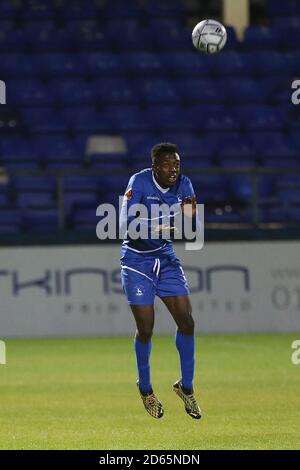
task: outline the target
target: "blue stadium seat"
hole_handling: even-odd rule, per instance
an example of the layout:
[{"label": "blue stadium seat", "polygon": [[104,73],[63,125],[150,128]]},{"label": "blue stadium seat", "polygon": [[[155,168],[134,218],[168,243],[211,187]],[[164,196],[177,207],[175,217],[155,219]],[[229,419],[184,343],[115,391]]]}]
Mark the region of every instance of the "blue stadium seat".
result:
[{"label": "blue stadium seat", "polygon": [[153,129],[159,132],[163,132],[173,130],[182,131],[193,131],[201,129],[199,122],[200,115],[195,116],[187,110],[178,106],[166,105],[153,105],[148,108],[153,124]]},{"label": "blue stadium seat", "polygon": [[103,103],[116,104],[138,104],[140,98],[136,90],[131,81],[123,79],[109,77],[111,78],[102,78],[95,81],[95,88],[97,88],[97,95]]},{"label": "blue stadium seat", "polygon": [[0,31],[0,52],[9,52],[7,51],[15,52],[19,52],[23,50],[26,45],[27,40],[27,36],[25,35],[24,34],[22,30],[15,29],[13,30],[4,30]]},{"label": "blue stadium seat", "polygon": [[279,167],[293,168],[298,169],[300,165],[300,161],[296,159],[286,158],[279,159],[281,158],[273,158],[269,159],[265,159],[263,164],[267,167],[272,168],[281,168]]},{"label": "blue stadium seat", "polygon": [[0,54],[0,69],[1,79],[4,79],[8,77],[13,77],[23,79],[23,80],[28,77],[32,77],[38,75],[40,72],[40,67],[34,56],[17,53],[11,54],[7,53],[2,53],[4,54]]},{"label": "blue stadium seat", "polygon": [[148,0],[146,6],[147,12],[150,17],[182,17],[184,14],[183,4],[181,0],[166,0],[162,1],[158,0]]},{"label": "blue stadium seat", "polygon": [[11,182],[13,189],[17,192],[24,191],[30,192],[34,191],[47,192],[52,192],[56,191],[56,185],[57,185],[55,177],[51,176],[11,176]]},{"label": "blue stadium seat", "polygon": [[100,220],[98,216],[96,216],[96,209],[93,205],[92,207],[77,208],[73,211],[72,218],[72,224],[74,229],[77,230],[94,230],[95,232],[97,224]]},{"label": "blue stadium seat", "polygon": [[182,77],[173,81],[175,87],[179,92],[182,98],[182,99],[190,101],[193,103],[199,102],[200,103],[216,103],[220,101],[220,90],[216,81],[211,79],[201,78]]},{"label": "blue stadium seat", "polygon": [[141,98],[150,104],[160,103],[173,104],[180,102],[180,97],[175,88],[171,80],[161,79],[146,79],[142,80],[132,81],[132,87],[140,93]]},{"label": "blue stadium seat", "polygon": [[148,167],[150,165],[150,151],[153,146],[162,140],[160,136],[150,132],[144,133],[141,132],[137,133],[124,133],[123,131],[122,135],[126,142],[128,148],[128,152],[134,160],[143,159],[147,160]]},{"label": "blue stadium seat", "polygon": [[256,61],[256,66],[257,72],[260,77],[268,77],[273,78],[277,76],[290,76],[293,71],[293,65],[287,54],[269,50],[269,51],[255,51]]},{"label": "blue stadium seat", "polygon": [[224,130],[236,130],[240,128],[240,123],[231,109],[225,106],[212,104],[210,105],[194,105],[189,108],[190,121],[195,121],[196,127],[211,131]]},{"label": "blue stadium seat", "polygon": [[235,115],[240,122],[243,128],[247,129],[258,130],[271,130],[282,129],[285,124],[284,114],[282,110],[279,110],[274,107],[265,105],[246,105],[238,107],[235,111]]},{"label": "blue stadium seat", "polygon": [[138,17],[141,12],[140,4],[136,0],[132,0],[126,3],[122,0],[114,0],[114,2],[107,1],[104,6],[102,13],[105,19],[117,18]]},{"label": "blue stadium seat", "polygon": [[213,134],[212,137],[214,139],[217,151],[218,157],[218,161],[221,162],[225,159],[235,159],[239,160],[242,159],[255,160],[256,156],[256,153],[252,145],[249,140],[246,136],[236,132],[229,132],[218,132]]},{"label": "blue stadium seat", "polygon": [[39,154],[34,147],[33,142],[28,139],[12,137],[3,137],[0,143],[0,154],[4,161],[15,160],[20,161],[37,160]]},{"label": "blue stadium seat", "polygon": [[68,31],[62,29],[44,30],[42,29],[38,31],[30,31],[27,35],[27,40],[31,51],[35,52],[40,53],[44,51],[55,51],[60,52],[64,50],[68,49],[72,47],[72,38]]},{"label": "blue stadium seat", "polygon": [[114,131],[114,127],[112,119],[110,119],[108,112],[102,111],[97,112],[93,106],[75,106],[77,107],[64,108],[63,114],[65,121],[70,128],[74,130],[80,131],[103,132],[109,133]]},{"label": "blue stadium seat", "polygon": [[63,180],[64,187],[64,191],[77,192],[79,193],[80,191],[84,192],[89,191],[99,192],[103,184],[103,178],[100,176],[89,175],[91,176],[65,176]]},{"label": "blue stadium seat", "polygon": [[206,76],[211,76],[211,71],[207,64],[209,59],[205,56],[191,50],[183,52],[182,51],[176,52],[164,52],[160,53],[159,57],[162,64],[164,64],[164,69],[171,73],[175,76],[179,76],[190,75],[191,77],[195,77],[195,75]]},{"label": "blue stadium seat", "polygon": [[95,191],[89,191],[82,192],[76,191],[64,191],[64,206],[65,212],[69,217],[72,216],[72,212],[78,207],[87,206],[94,208],[95,212],[97,207],[99,204],[99,194]]},{"label": "blue stadium seat", "polygon": [[53,108],[45,108],[41,107],[39,108],[24,108],[22,111],[23,119],[25,126],[33,132],[62,132],[66,131],[66,126],[59,111],[54,111]]},{"label": "blue stadium seat", "polygon": [[180,155],[182,156],[182,164],[183,168],[187,168],[188,165],[193,167],[198,166],[203,166],[204,161],[206,165],[214,157],[216,146],[216,142],[214,138],[209,135],[207,135],[204,137],[196,133],[188,132],[183,132],[177,133],[169,132],[161,135],[161,140],[163,141],[176,143],[178,146]]},{"label": "blue stadium seat", "polygon": [[69,22],[67,26],[71,42],[78,50],[82,51],[87,50],[85,51],[100,50],[107,51],[111,48],[111,44],[103,26],[99,26],[94,20],[90,20],[80,21],[76,20],[76,21]]},{"label": "blue stadium seat", "polygon": [[12,0],[2,0],[0,3],[0,18],[3,19],[7,18],[10,19],[14,17],[14,15],[20,11],[19,7],[20,6],[15,4],[17,3],[10,1]]},{"label": "blue stadium seat", "polygon": [[205,67],[209,69],[211,74],[224,80],[224,77],[228,77],[230,76],[235,78],[239,77],[243,77],[248,78],[256,73],[256,54],[250,53],[245,53],[241,54],[240,52],[230,51],[225,51],[220,54],[206,57],[206,62]]},{"label": "blue stadium seat", "polygon": [[126,72],[131,74],[135,76],[136,78],[140,76],[145,77],[149,78],[154,75],[162,75],[166,73],[162,55],[155,54],[151,52],[139,52],[139,51],[135,53],[131,52],[125,52],[121,57],[122,67]]},{"label": "blue stadium seat", "polygon": [[87,69],[92,76],[98,75],[103,76],[108,76],[117,77],[122,74],[122,70],[118,54],[106,52],[91,52],[86,54],[85,59],[86,59]]},{"label": "blue stadium seat", "polygon": [[96,102],[98,93],[98,89],[97,82],[93,81],[89,81],[83,80],[79,78],[71,78],[67,79],[52,80],[51,84],[53,94],[55,93],[60,103],[67,106],[70,105],[92,105]]},{"label": "blue stadium seat", "polygon": [[276,158],[280,159],[285,158],[298,158],[298,151],[296,147],[291,140],[282,133],[278,132],[252,132],[248,134],[249,138],[253,145],[257,153],[262,160],[272,159]]},{"label": "blue stadium seat", "polygon": [[232,103],[263,103],[267,100],[263,90],[259,86],[259,82],[253,79],[239,78],[232,78],[225,82],[222,80],[219,87],[220,91],[223,87],[223,93],[227,102]]},{"label": "blue stadium seat", "polygon": [[[190,31],[185,28],[184,25],[177,21],[170,18],[161,18],[151,21],[150,26],[150,30],[155,42],[156,47],[160,50],[185,50],[189,51],[191,47],[191,35]],[[167,31],[167,35],[163,33]]]},{"label": "blue stadium seat", "polygon": [[113,48],[119,51],[133,51],[152,50],[154,47],[154,38],[150,29],[149,28],[132,23],[130,27],[126,25],[120,27],[116,30],[112,31],[111,29],[107,30],[107,34],[111,43]]},{"label": "blue stadium seat", "polygon": [[7,94],[9,98],[9,102],[15,105],[24,106],[52,106],[54,99],[54,95],[50,87],[45,83],[40,80],[36,79],[27,80],[17,79],[19,80],[14,79],[9,81],[7,85]]},{"label": "blue stadium seat", "polygon": [[227,178],[222,175],[197,175],[192,175],[192,180],[193,186],[198,198],[198,200],[204,202],[204,205],[210,201],[223,201],[227,200],[228,196],[228,183]]},{"label": "blue stadium seat", "polygon": [[48,0],[39,0],[38,2],[36,1],[26,2],[26,5],[22,4],[21,14],[24,20],[25,19],[27,18],[32,19],[37,19],[35,20],[41,19],[50,18],[54,16],[55,14],[55,10],[53,2],[49,2]]},{"label": "blue stadium seat", "polygon": [[141,132],[150,131],[154,126],[153,121],[151,117],[147,111],[142,111],[138,107],[134,105],[122,106],[115,106],[113,105],[109,107],[109,113],[110,117],[114,124],[114,128],[121,133],[132,131]]},{"label": "blue stadium seat", "polygon": [[16,206],[22,209],[29,207],[33,208],[49,208],[53,209],[55,207],[56,203],[53,192],[43,191],[32,191],[34,192],[26,191],[19,191],[16,195]]},{"label": "blue stadium seat", "polygon": [[236,34],[236,32],[234,27],[229,25],[226,25],[227,35],[226,49],[229,50],[233,50],[238,48],[240,44]]},{"label": "blue stadium seat", "polygon": [[[253,179],[251,176],[243,175],[234,176],[230,176],[229,179],[230,197],[237,201],[242,202],[248,202],[252,200],[253,194]],[[272,195],[274,190],[274,180],[271,176],[265,175],[260,175],[258,179],[258,192],[260,197],[268,197]]]},{"label": "blue stadium seat", "polygon": [[285,0],[287,1],[283,2],[280,0],[268,0],[267,7],[267,9],[269,16],[273,17],[277,16],[280,17],[286,15],[300,15],[300,6],[298,1],[296,0]]},{"label": "blue stadium seat", "polygon": [[64,0],[62,4],[61,3],[61,8],[58,12],[59,16],[63,16],[68,19],[71,18],[81,18],[79,19],[88,18],[93,18],[99,13],[98,6],[97,2],[93,0],[85,0],[83,3],[82,0]]},{"label": "blue stadium seat", "polygon": [[2,208],[1,210],[0,208],[0,233],[16,233],[20,232],[22,225],[22,219],[21,215],[19,211],[15,209],[6,209]]},{"label": "blue stadium seat", "polygon": [[239,160],[235,158],[233,159],[229,158],[227,159],[223,159],[225,160],[220,159],[220,165],[222,168],[226,168],[245,169],[251,169],[255,167],[256,165],[255,161],[252,159],[241,159]]},{"label": "blue stadium seat", "polygon": [[277,49],[280,44],[280,38],[278,33],[275,29],[265,26],[260,26],[254,25],[256,26],[249,26],[246,31],[244,40],[243,45],[243,49],[251,51],[254,50]]},{"label": "blue stadium seat", "polygon": [[79,53],[69,53],[54,53],[40,54],[35,56],[40,68],[45,76],[49,77],[50,76],[77,76],[84,75],[87,71],[85,66],[86,56]]},{"label": "blue stadium seat", "polygon": [[77,148],[73,139],[67,138],[62,135],[45,135],[41,136],[37,136],[34,141],[35,148],[39,151],[41,157],[41,161],[46,165],[56,162],[60,162],[61,161],[64,165],[66,162],[70,163],[74,162],[78,167],[83,160],[83,156]]},{"label": "blue stadium seat", "polygon": [[58,212],[56,208],[38,208],[34,209],[26,208],[23,212],[23,218],[25,230],[32,232],[47,232],[59,229],[59,223]]}]

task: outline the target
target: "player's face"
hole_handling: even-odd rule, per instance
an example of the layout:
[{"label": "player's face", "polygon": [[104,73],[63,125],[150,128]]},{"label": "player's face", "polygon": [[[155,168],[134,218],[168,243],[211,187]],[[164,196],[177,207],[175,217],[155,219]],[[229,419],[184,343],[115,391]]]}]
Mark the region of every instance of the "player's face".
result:
[{"label": "player's face", "polygon": [[161,187],[166,188],[175,185],[179,175],[180,171],[180,156],[176,153],[174,154],[167,154],[160,159],[159,162],[152,165],[155,178]]}]

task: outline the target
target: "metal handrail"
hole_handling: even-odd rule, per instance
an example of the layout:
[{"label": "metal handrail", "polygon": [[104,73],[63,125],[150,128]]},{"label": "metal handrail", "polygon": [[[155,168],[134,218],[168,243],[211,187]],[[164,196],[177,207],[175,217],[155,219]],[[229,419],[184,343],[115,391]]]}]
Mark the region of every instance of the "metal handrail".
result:
[{"label": "metal handrail", "polygon": [[[262,167],[244,168],[233,167],[227,168],[209,168],[199,166],[192,169],[184,169],[183,173],[191,176],[199,174],[204,175],[247,175],[252,177],[253,187],[252,200],[253,222],[253,226],[257,227],[259,221],[258,212],[260,198],[258,188],[258,179],[260,175],[299,175],[299,190],[300,188],[300,168],[290,168],[286,167],[266,168]],[[65,225],[64,195],[63,178],[67,176],[97,176],[120,175],[124,175],[124,170],[112,170],[81,169],[41,170],[12,170],[12,171],[0,168],[0,177],[9,178],[15,176],[52,176],[56,178],[56,186],[59,217],[59,226],[62,230]],[[137,168],[128,168],[126,172],[128,177],[137,172]]]}]

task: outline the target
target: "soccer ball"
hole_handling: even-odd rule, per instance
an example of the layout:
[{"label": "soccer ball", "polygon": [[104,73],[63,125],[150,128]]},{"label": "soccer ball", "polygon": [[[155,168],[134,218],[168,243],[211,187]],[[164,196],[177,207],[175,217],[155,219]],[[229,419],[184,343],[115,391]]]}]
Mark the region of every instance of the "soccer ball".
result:
[{"label": "soccer ball", "polygon": [[227,39],[227,33],[225,28],[222,24],[215,20],[208,19],[200,22],[194,27],[192,34],[192,38],[195,48],[204,53],[209,54],[213,54],[221,51],[224,47],[226,43]]}]

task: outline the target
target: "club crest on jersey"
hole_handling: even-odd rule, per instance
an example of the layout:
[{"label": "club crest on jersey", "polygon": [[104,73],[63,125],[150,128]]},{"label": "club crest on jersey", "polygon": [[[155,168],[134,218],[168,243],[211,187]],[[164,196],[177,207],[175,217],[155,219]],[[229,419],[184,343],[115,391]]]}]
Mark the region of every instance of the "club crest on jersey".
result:
[{"label": "club crest on jersey", "polygon": [[128,190],[125,194],[125,196],[127,199],[131,199],[133,192],[132,194],[132,189]]}]

